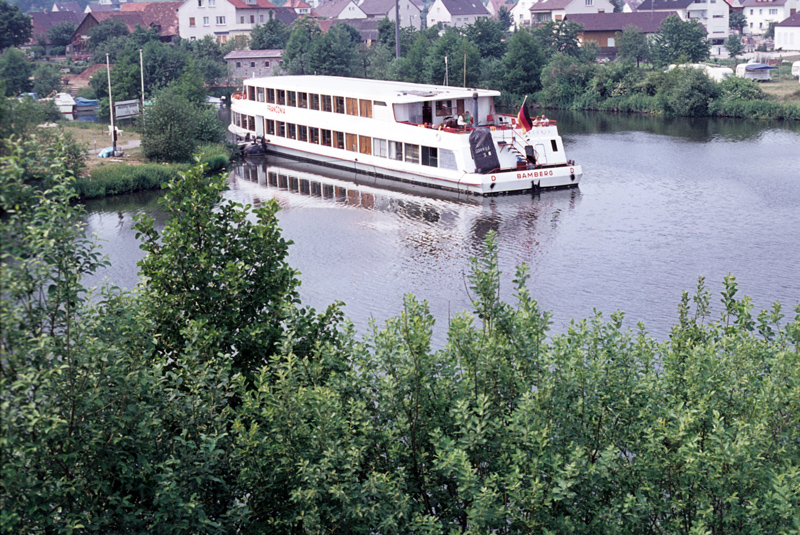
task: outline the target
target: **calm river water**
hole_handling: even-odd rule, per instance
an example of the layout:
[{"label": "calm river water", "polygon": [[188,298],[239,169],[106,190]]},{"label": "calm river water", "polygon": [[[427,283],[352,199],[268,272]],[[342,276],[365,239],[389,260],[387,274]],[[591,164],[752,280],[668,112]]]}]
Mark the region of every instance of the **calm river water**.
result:
[{"label": "calm river water", "polygon": [[[245,166],[231,173],[229,197],[253,205],[275,197],[283,208],[279,215],[284,236],[294,241],[289,262],[301,272],[303,302],[320,310],[337,299],[362,334],[372,318],[380,323],[400,312],[404,294],[411,293],[428,302],[437,321],[435,344],[443,345],[449,316],[471,308],[466,279],[470,257],[479,253],[488,230],[498,235],[502,297],[512,302],[514,267],[523,262],[531,266],[530,291],[543,307],[553,312],[553,332],[564,332],[571,319],[587,318],[597,309],[606,315],[621,309],[630,327],[641,321],[652,335],[665,339],[677,316],[677,306],[683,290],[693,291],[699,276],[705,275],[717,316],[723,276],[731,272],[759,311],[780,300],[788,317],[800,298],[800,126],[758,122],[559,113],[557,117],[568,155],[583,165],[585,175],[578,189],[539,194],[463,201],[422,197],[339,182],[309,169]],[[87,220],[89,233],[96,233],[112,265],[92,282],[107,280],[130,289],[138,280],[136,263],[142,256],[132,230],[132,216],[147,211],[163,226],[164,216],[157,210],[156,194],[148,193],[89,202]]]}]

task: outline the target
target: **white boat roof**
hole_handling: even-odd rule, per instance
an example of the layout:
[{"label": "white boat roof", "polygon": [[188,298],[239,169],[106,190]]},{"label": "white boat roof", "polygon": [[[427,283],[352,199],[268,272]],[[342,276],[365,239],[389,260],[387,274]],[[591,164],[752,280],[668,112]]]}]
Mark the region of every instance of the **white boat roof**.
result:
[{"label": "white boat roof", "polygon": [[393,103],[405,103],[449,99],[472,99],[476,93],[479,98],[500,96],[501,92],[493,90],[421,84],[393,81],[313,75],[303,75],[299,76],[279,76],[245,79],[245,85],[260,87],[268,87],[287,90],[362,98],[373,100],[381,100]]}]

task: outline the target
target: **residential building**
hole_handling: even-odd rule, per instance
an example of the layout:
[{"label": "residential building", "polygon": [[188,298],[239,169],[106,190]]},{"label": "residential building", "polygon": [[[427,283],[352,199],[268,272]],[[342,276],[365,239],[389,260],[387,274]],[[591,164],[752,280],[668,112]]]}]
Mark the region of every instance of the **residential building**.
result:
[{"label": "residential building", "polygon": [[280,72],[280,67],[283,50],[236,50],[227,54],[224,58],[228,66],[228,74],[229,78],[240,81],[247,78],[268,76],[272,76]]},{"label": "residential building", "polygon": [[595,42],[600,46],[599,58],[615,59],[617,52],[617,34],[623,32],[629,25],[637,28],[646,36],[652,36],[661,29],[662,21],[674,13],[664,12],[644,13],[646,12],[630,13],[618,12],[620,13],[569,14],[564,18],[568,21],[575,22],[582,25],[584,30],[578,35],[582,43]]},{"label": "residential building", "polygon": [[523,27],[530,26],[531,22],[531,15],[530,8],[539,0],[519,0],[511,11],[512,20],[515,27]]},{"label": "residential building", "polygon": [[312,9],[310,5],[302,0],[287,0],[282,7],[286,8],[290,8],[294,10],[299,16],[307,15],[311,15]]},{"label": "residential building", "polygon": [[479,18],[489,18],[492,16],[480,0],[437,0],[431,5],[427,16],[427,26],[430,27],[440,24],[444,26],[462,27],[472,24]]},{"label": "residential building", "polygon": [[666,11],[675,12],[683,20],[696,20],[704,26],[712,43],[722,43],[729,37],[729,16],[730,6],[723,0],[644,0],[636,12],[653,12]]},{"label": "residential building", "polygon": [[783,21],[798,11],[798,4],[800,4],[800,0],[743,0],[742,5],[747,22],[744,31],[745,34],[762,35],[768,30],[770,23],[778,23]]},{"label": "residential building", "polygon": [[47,49],[50,44],[47,38],[47,34],[51,28],[57,24],[64,22],[72,22],[77,26],[80,22],[82,14],[69,11],[60,11],[58,12],[32,12],[28,14],[31,18],[32,29],[31,38],[26,45],[30,46],[37,45],[41,40]]},{"label": "residential building", "polygon": [[562,20],[568,15],[584,13],[586,14],[597,13],[613,13],[614,7],[609,0],[541,0],[533,4],[530,10],[532,23],[539,23]]},{"label": "residential building", "polygon": [[497,19],[501,7],[505,7],[505,8],[510,14],[516,5],[512,0],[489,0],[486,5],[486,8],[489,12],[493,19]]},{"label": "residential building", "polygon": [[775,26],[774,48],[778,49],[794,51],[800,51],[800,11],[792,15]]},{"label": "residential building", "polygon": [[320,4],[314,11],[320,16],[329,19],[366,19],[367,15],[358,5],[355,0],[333,0]]},{"label": "residential building", "polygon": [[[212,35],[221,43],[226,43],[229,39],[239,36],[248,36],[254,26],[266,23],[275,16],[276,6],[267,0],[185,0],[178,10],[179,26],[181,38],[190,40],[201,39],[207,35]],[[293,10],[289,8],[284,9],[296,17]]]},{"label": "residential building", "polygon": [[[368,19],[380,20],[387,18],[392,21],[395,21],[395,10],[396,0],[362,0],[358,7],[365,13]],[[397,0],[397,5],[400,15],[400,25],[404,27],[412,27],[418,30],[422,28],[421,19],[421,10],[419,6],[411,0]]]},{"label": "residential building", "polygon": [[130,2],[122,4],[120,9],[120,13],[128,13],[135,12],[141,14],[142,20],[146,27],[155,28],[159,31],[161,40],[167,42],[171,42],[174,38],[179,36],[179,27],[178,10],[184,2],[178,1],[168,1],[166,2]]},{"label": "residential building", "polygon": [[79,3],[75,1],[63,1],[61,2],[54,2],[50,10],[52,12],[67,12],[82,13],[82,9]]}]

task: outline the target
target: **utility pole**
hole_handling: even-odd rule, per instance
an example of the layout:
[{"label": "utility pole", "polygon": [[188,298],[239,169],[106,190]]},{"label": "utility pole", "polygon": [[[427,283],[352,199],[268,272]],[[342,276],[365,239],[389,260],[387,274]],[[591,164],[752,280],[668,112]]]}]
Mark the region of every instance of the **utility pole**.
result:
[{"label": "utility pole", "polygon": [[142,125],[144,130],[145,117],[144,108],[145,97],[144,88],[143,60],[143,52],[141,48],[139,49],[140,61],[141,87],[141,96],[142,106],[141,110],[142,116]]},{"label": "utility pole", "polygon": [[396,17],[395,26],[396,48],[396,58],[400,58],[401,54],[400,49],[400,17],[399,4],[399,0],[395,0],[395,5]]},{"label": "utility pole", "polygon": [[112,146],[112,155],[116,157],[117,147],[117,136],[114,119],[114,112],[112,92],[110,69],[110,64],[109,55],[110,54],[106,53],[107,65],[107,72],[109,91],[109,98],[110,116],[111,124]]}]

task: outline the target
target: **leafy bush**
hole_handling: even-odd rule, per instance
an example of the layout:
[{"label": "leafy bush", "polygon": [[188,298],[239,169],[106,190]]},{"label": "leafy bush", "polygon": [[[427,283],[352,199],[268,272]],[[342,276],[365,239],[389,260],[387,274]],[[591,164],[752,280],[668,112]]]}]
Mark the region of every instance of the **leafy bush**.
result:
[{"label": "leafy bush", "polygon": [[721,97],[726,98],[742,100],[764,100],[766,95],[757,82],[735,76],[731,76],[719,83],[719,88]]},{"label": "leafy bush", "polygon": [[709,114],[709,107],[713,99],[718,95],[719,91],[717,84],[713,81],[701,70],[692,68],[682,69],[678,68],[670,72],[671,78],[674,83],[669,85],[667,90],[659,94],[664,111],[669,114],[684,116],[705,116]]}]

